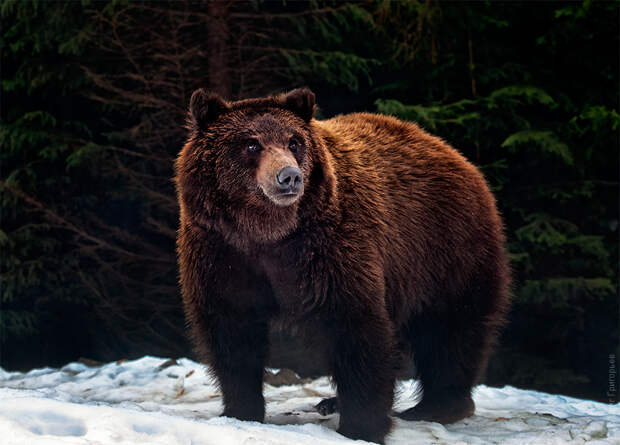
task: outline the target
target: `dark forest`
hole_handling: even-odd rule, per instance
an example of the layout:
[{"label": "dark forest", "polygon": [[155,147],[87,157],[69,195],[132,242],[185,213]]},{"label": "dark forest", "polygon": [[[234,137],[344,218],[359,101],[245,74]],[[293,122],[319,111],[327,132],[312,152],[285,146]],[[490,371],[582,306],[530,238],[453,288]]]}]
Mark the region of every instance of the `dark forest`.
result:
[{"label": "dark forest", "polygon": [[[15,1],[0,2],[2,59],[0,157],[0,365],[8,370],[60,365],[84,357],[101,362],[152,354],[164,357],[192,357],[182,310],[175,247],[178,210],[172,178],[173,162],[186,137],[185,120],[189,98],[196,88],[205,87],[231,99],[261,96],[307,86],[317,94],[318,119],[355,111],[379,112],[414,121],[449,142],[482,169],[494,192],[506,224],[514,282],[513,309],[484,382],[490,385],[511,385],[607,401],[609,354],[619,355],[618,240],[619,113],[619,2],[445,2],[414,0],[400,2],[262,1],[243,2]],[[323,372],[310,352],[289,346],[297,340],[275,334],[272,362],[310,376]]]}]

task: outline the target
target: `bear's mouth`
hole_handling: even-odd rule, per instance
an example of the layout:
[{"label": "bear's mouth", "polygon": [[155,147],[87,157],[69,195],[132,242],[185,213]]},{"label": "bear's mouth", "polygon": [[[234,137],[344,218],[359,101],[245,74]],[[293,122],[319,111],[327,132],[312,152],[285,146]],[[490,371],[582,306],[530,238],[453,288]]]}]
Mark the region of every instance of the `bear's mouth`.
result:
[{"label": "bear's mouth", "polygon": [[264,197],[268,199],[269,202],[278,207],[287,207],[292,205],[296,203],[300,198],[303,194],[303,187],[299,190],[295,191],[289,190],[284,191],[274,190],[260,185],[260,189]]},{"label": "bear's mouth", "polygon": [[290,192],[285,192],[270,194],[272,195],[267,195],[270,200],[275,204],[282,207],[291,205],[297,201],[302,194],[298,192],[294,192],[288,191]]}]

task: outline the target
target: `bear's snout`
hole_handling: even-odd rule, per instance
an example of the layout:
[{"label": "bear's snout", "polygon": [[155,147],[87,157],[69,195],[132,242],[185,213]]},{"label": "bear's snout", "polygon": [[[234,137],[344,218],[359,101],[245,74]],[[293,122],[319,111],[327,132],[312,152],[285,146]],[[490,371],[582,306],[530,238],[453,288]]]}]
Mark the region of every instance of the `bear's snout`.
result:
[{"label": "bear's snout", "polygon": [[274,205],[281,207],[285,207],[293,204],[299,200],[304,191],[304,187],[303,174],[293,154],[288,150],[284,150],[280,147],[272,145],[265,144],[265,148],[261,154],[260,162],[257,169],[256,176],[257,183],[264,194]]},{"label": "bear's snout", "polygon": [[286,166],[279,171],[276,176],[276,183],[281,192],[285,194],[297,194],[303,185],[303,179],[302,172],[298,168],[291,166]]}]

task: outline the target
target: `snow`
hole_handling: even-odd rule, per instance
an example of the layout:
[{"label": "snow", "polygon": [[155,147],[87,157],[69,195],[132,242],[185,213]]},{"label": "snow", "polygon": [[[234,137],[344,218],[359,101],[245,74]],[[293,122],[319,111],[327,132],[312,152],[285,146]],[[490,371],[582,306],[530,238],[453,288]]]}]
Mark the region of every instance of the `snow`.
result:
[{"label": "snow", "polygon": [[[81,363],[71,363],[60,369],[44,368],[25,373],[0,371],[0,443],[7,445],[20,444],[107,444],[218,445],[237,444],[260,445],[319,445],[355,443],[337,433],[338,414],[322,417],[313,407],[323,398],[333,396],[334,391],[327,377],[292,385],[276,387],[265,384],[264,392],[267,403],[266,423],[246,422],[218,416],[222,409],[220,393],[204,366],[188,359],[174,361],[148,356],[134,361],[119,361],[92,368]],[[397,418],[387,444],[467,444],[471,445],[494,444],[586,444],[591,445],[620,444],[620,406],[508,387],[498,388],[479,386],[474,392],[475,416],[447,426],[428,422],[407,422]],[[416,382],[409,380],[399,385],[395,410],[411,407]]]}]

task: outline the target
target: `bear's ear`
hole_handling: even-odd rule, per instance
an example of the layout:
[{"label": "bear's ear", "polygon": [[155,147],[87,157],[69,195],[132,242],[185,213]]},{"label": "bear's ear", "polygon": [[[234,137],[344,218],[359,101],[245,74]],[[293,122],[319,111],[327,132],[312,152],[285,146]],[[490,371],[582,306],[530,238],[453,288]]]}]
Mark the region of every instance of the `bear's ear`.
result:
[{"label": "bear's ear", "polygon": [[190,118],[197,127],[204,128],[210,123],[214,121],[222,114],[230,110],[230,106],[216,93],[208,92],[203,89],[197,89],[191,96],[189,108],[189,114]]},{"label": "bear's ear", "polygon": [[281,96],[282,107],[291,111],[303,119],[304,121],[309,122],[313,117],[315,109],[315,95],[309,88],[298,88],[300,89],[295,89]]}]

